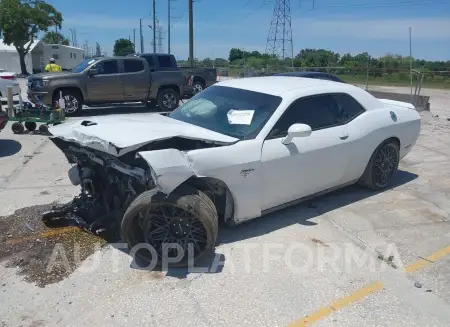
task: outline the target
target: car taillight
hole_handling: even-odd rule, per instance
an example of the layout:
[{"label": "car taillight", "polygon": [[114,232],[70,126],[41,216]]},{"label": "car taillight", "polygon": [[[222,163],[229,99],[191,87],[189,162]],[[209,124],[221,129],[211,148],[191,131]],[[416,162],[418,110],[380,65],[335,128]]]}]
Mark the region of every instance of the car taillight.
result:
[{"label": "car taillight", "polygon": [[190,86],[194,85],[193,84],[193,77],[191,76],[186,76],[185,79],[186,79],[186,83]]},{"label": "car taillight", "polygon": [[0,78],[8,80],[14,80],[17,78],[13,75],[9,76],[0,76]]}]

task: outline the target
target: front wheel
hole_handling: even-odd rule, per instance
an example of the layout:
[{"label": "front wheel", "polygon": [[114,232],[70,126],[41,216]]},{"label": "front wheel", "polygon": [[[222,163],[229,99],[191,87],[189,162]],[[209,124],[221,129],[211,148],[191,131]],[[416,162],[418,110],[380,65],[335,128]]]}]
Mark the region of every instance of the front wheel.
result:
[{"label": "front wheel", "polygon": [[174,89],[170,88],[166,88],[159,91],[157,97],[157,104],[159,107],[161,111],[172,111],[178,107],[180,99],[180,95],[179,92]]},{"label": "front wheel", "polygon": [[12,130],[14,134],[19,134],[23,133],[25,129],[23,124],[19,122],[14,122],[11,127]]},{"label": "front wheel", "polygon": [[387,188],[391,182],[395,172],[397,171],[399,163],[399,145],[394,141],[389,140],[382,143],[374,152],[368,164],[364,173],[359,182],[360,185],[376,190]]},{"label": "front wheel", "polygon": [[200,259],[213,250],[217,238],[218,226],[218,216],[213,201],[202,192],[192,187],[182,187],[167,196],[154,189],[147,191],[138,196],[130,205],[124,215],[121,226],[122,239],[127,243],[133,255],[142,262],[153,267],[186,267]]},{"label": "front wheel", "polygon": [[[83,100],[81,95],[79,92],[70,90],[65,90],[63,91],[62,92],[62,97],[64,98],[65,104],[64,114],[67,116],[75,116],[81,113],[82,108],[83,104]],[[53,103],[58,102],[59,98],[59,91],[58,94],[54,96]]]}]

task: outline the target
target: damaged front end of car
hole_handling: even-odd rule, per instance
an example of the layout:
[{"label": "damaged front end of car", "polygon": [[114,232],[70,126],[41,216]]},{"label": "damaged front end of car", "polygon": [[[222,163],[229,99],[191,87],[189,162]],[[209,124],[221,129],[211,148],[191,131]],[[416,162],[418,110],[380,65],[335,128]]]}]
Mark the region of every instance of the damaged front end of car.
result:
[{"label": "damaged front end of car", "polygon": [[[67,225],[69,221],[86,231],[113,241],[123,240],[131,250],[138,245],[150,245],[160,259],[164,254],[172,259],[173,266],[185,266],[190,245],[195,260],[213,249],[217,234],[219,216],[229,223],[233,216],[232,195],[223,183],[213,178],[205,177],[195,164],[195,160],[190,156],[191,150],[199,150],[230,145],[212,140],[199,140],[177,137],[150,141],[137,147],[119,148],[110,142],[102,141],[103,151],[79,142],[62,137],[51,136],[51,141],[64,153],[71,166],[68,174],[72,184],[80,186],[80,194],[68,203],[55,206],[43,215],[43,221],[49,226]],[[142,253],[145,249],[134,254],[139,258],[147,262],[154,257],[155,253]],[[164,253],[165,245],[176,245],[176,250]],[[184,253],[182,257],[177,257],[180,250]]]},{"label": "damaged front end of car", "polygon": [[140,193],[155,187],[154,180],[151,175],[148,165],[142,160],[134,159],[133,166],[126,164],[110,154],[87,148],[56,138],[52,138],[53,143],[62,150],[69,162],[73,164],[68,173],[72,185],[79,185],[81,189],[80,194],[67,204],[54,206],[51,211],[44,213],[43,221],[47,223],[55,223],[61,218],[73,220],[81,228],[92,233],[99,235],[109,230],[117,229],[125,211],[131,203]]}]

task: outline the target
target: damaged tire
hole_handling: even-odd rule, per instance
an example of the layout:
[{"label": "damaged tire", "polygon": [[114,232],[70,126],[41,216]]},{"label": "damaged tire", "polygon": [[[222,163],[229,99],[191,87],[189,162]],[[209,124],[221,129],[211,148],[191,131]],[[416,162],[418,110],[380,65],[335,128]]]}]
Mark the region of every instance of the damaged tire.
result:
[{"label": "damaged tire", "polygon": [[218,217],[216,209],[211,199],[202,192],[194,188],[185,186],[178,189],[167,196],[155,189],[144,192],[137,197],[130,205],[124,215],[121,226],[121,237],[127,243],[132,255],[147,266],[156,267],[185,267],[197,261],[213,250],[217,238],[218,226]]}]

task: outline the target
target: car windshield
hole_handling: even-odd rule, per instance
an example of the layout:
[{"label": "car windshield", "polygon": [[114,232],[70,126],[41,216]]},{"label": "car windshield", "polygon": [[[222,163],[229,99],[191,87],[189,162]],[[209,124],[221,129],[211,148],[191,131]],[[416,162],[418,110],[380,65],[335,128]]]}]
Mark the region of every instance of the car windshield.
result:
[{"label": "car windshield", "polygon": [[169,117],[214,131],[223,134],[237,138],[241,140],[255,138],[282,101],[280,97],[267,94],[236,88],[221,86],[212,86],[199,93],[188,101],[169,114]]},{"label": "car windshield", "polygon": [[87,59],[83,61],[71,71],[74,73],[79,73],[83,72],[86,68],[96,61],[96,59],[94,59],[90,58],[92,59]]}]

